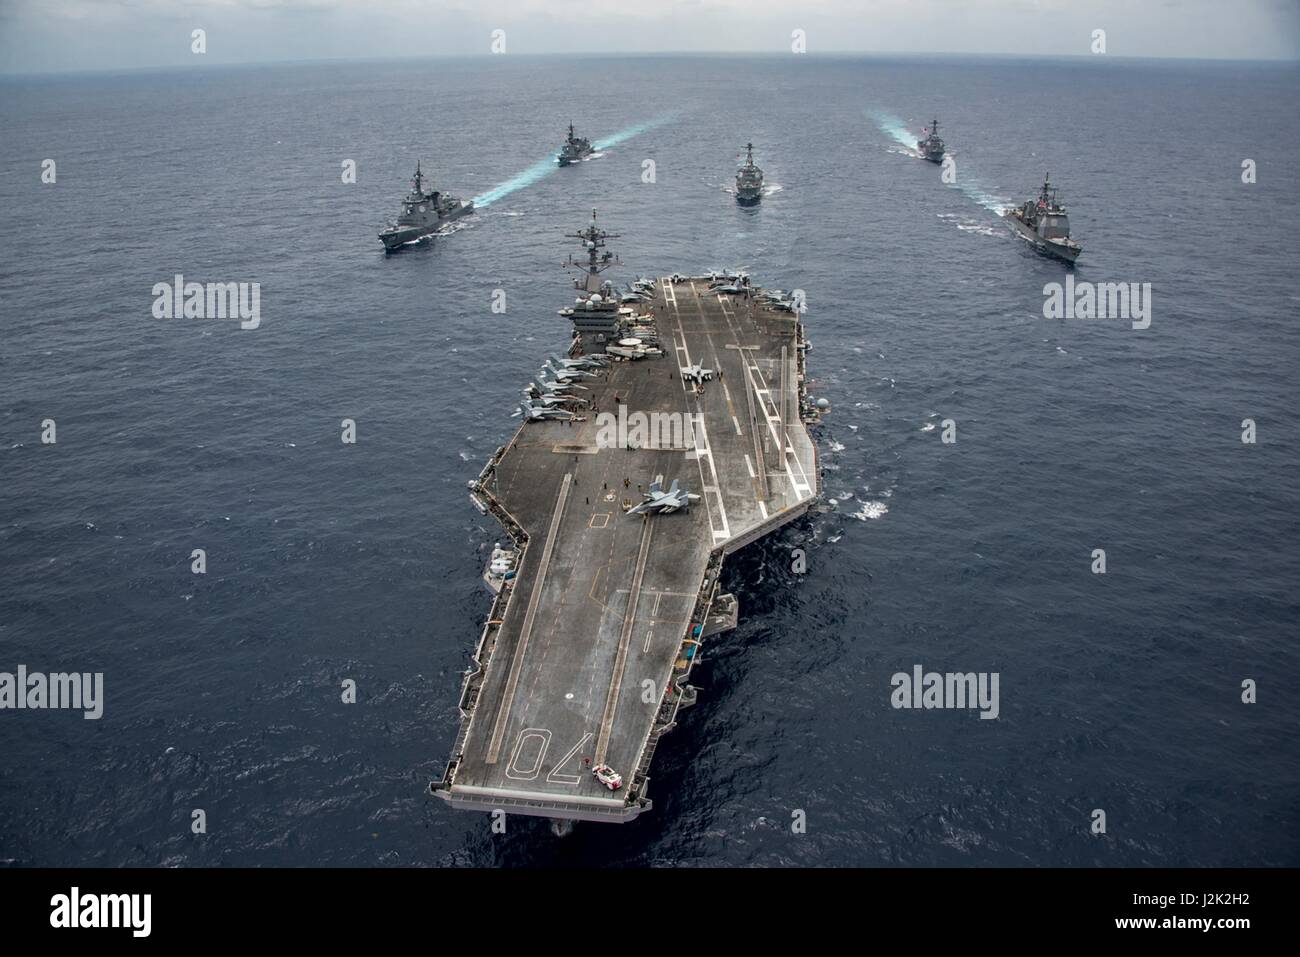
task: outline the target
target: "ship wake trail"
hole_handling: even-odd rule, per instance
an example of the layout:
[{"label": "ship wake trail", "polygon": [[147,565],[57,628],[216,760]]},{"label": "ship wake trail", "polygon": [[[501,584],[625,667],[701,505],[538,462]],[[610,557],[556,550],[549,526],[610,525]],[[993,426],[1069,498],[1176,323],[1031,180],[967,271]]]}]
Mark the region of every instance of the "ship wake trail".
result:
[{"label": "ship wake trail", "polygon": [[595,141],[592,145],[594,150],[598,151],[608,149],[636,136],[662,126],[672,119],[672,115],[668,114],[638,125],[631,126],[608,137]]},{"label": "ship wake trail", "polygon": [[[1009,200],[992,194],[970,175],[968,168],[962,163],[958,163],[957,182],[951,185],[969,199],[989,211],[1000,215],[1015,205]],[[915,157],[920,157],[916,150],[917,134],[912,133],[904,122],[896,116],[887,112],[877,111],[867,113],[881,131],[906,148],[909,154]]]},{"label": "ship wake trail", "polygon": [[[553,153],[538,161],[510,179],[473,198],[474,205],[479,208],[487,207],[493,203],[534,184],[559,169],[557,162],[557,154]],[[671,114],[643,123],[629,127],[593,144],[593,149],[598,151],[612,147],[633,137],[662,125],[672,119]]]},{"label": "ship wake trail", "polygon": [[869,118],[873,120],[881,131],[906,148],[909,154],[916,156],[916,135],[910,131],[902,120],[890,113],[879,111],[874,111],[867,114]]},{"label": "ship wake trail", "polygon": [[956,188],[968,198],[988,210],[1000,216],[1015,205],[1010,200],[998,197],[990,193],[977,182],[972,179],[964,171],[960,169]]},{"label": "ship wake trail", "polygon": [[557,168],[555,155],[553,154],[535,163],[517,175],[473,199],[474,205],[479,208],[484,208],[499,200],[535,183]]}]

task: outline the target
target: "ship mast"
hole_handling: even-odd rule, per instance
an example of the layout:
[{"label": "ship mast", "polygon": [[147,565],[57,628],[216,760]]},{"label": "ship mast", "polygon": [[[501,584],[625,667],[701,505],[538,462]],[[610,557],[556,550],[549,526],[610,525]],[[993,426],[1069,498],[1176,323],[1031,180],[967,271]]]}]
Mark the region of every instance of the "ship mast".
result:
[{"label": "ship mast", "polygon": [[1041,190],[1039,200],[1046,208],[1059,210],[1063,208],[1060,203],[1056,188],[1051,186],[1050,181],[1050,172],[1045,177],[1044,183]]},{"label": "ship mast", "polygon": [[598,227],[596,218],[597,210],[593,207],[591,224],[586,228],[568,236],[582,241],[588,253],[588,260],[586,264],[575,261],[571,255],[565,266],[583,268],[585,264],[586,275],[582,281],[575,279],[575,287],[584,289],[589,292],[598,292],[600,288],[599,274],[611,266],[622,263],[611,251],[600,252],[606,245],[605,240],[609,238],[619,238],[617,234],[610,234],[605,230]]}]

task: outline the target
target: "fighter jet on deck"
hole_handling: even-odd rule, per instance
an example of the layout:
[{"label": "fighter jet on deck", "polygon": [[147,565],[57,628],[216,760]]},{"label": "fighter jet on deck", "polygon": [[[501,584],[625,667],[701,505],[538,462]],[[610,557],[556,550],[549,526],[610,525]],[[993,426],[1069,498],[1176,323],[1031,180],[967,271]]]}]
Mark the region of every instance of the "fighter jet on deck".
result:
[{"label": "fighter jet on deck", "polygon": [[740,295],[749,293],[751,289],[747,275],[742,277],[741,279],[733,283],[711,285],[710,290],[719,293]]},{"label": "fighter jet on deck", "polygon": [[588,369],[601,369],[608,363],[608,358],[599,354],[588,355],[571,358],[563,358],[556,354],[550,354],[548,358],[551,365],[558,368],[590,370]]},{"label": "fighter jet on deck", "polygon": [[662,476],[658,476],[650,486],[649,491],[644,494],[642,503],[628,510],[627,514],[671,513],[681,509],[689,510],[690,503],[699,500],[699,495],[690,493],[687,489],[680,487],[679,480],[674,479],[666,493],[662,487]]},{"label": "fighter jet on deck", "polygon": [[538,421],[546,419],[571,419],[576,418],[572,413],[562,409],[549,407],[538,402],[526,400],[520,403],[518,411],[514,415],[523,415],[527,421]]},{"label": "fighter jet on deck", "polygon": [[556,381],[563,383],[571,382],[579,378],[596,378],[596,373],[585,369],[556,367],[549,359],[540,371],[544,377],[549,371]]},{"label": "fighter jet on deck", "polygon": [[549,378],[544,375],[540,375],[536,384],[539,390],[555,394],[572,394],[574,390],[589,391],[587,387],[571,381],[561,381],[553,378]]},{"label": "fighter jet on deck", "polygon": [[562,393],[540,392],[535,389],[526,389],[523,391],[524,401],[534,406],[541,405],[547,408],[556,408],[568,403],[577,403],[585,406],[589,404],[589,400],[585,398]]},{"label": "fighter jet on deck", "polygon": [[703,367],[697,363],[680,369],[683,380],[687,381],[691,381],[701,386],[705,381],[711,380],[715,374],[714,370]]},{"label": "fighter jet on deck", "polygon": [[781,290],[773,290],[761,296],[761,300],[772,308],[779,311],[792,312],[798,311],[799,305],[793,293],[788,295],[784,294]]}]

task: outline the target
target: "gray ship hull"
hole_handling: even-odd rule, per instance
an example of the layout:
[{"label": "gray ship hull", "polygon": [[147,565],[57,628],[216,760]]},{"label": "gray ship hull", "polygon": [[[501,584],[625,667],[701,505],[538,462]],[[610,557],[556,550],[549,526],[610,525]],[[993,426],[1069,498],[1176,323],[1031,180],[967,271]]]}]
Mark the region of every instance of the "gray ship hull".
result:
[{"label": "gray ship hull", "polygon": [[439,229],[451,222],[472,213],[474,208],[472,202],[464,201],[436,221],[425,225],[396,227],[383,230],[378,237],[383,244],[387,253],[399,250],[407,244],[436,234]]},{"label": "gray ship hull", "polygon": [[749,206],[757,205],[761,201],[762,195],[762,189],[754,187],[742,187],[737,189],[736,200],[740,205]]},{"label": "gray ship hull", "polygon": [[1003,217],[1016,234],[1031,244],[1038,251],[1043,254],[1071,264],[1075,262],[1082,251],[1082,247],[1077,244],[1066,245],[1041,239],[1036,233],[1015,216],[1007,214]]}]

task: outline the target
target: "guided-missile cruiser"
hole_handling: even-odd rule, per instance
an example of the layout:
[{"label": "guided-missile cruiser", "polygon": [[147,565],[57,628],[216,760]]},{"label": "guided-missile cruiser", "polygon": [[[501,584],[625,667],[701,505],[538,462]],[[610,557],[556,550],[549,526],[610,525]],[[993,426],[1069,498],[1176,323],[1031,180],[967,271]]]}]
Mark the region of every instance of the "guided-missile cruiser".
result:
[{"label": "guided-missile cruiser", "polygon": [[1049,173],[1045,178],[1037,200],[1028,200],[1020,207],[1014,208],[1004,214],[1006,220],[1017,234],[1028,241],[1042,253],[1073,263],[1081,253],[1082,246],[1071,238],[1069,220],[1063,205],[1058,198],[1056,189],[1051,186]]},{"label": "guided-missile cruiser", "polygon": [[569,123],[568,136],[557,158],[558,165],[562,167],[576,163],[589,156],[593,153],[593,148],[588,138],[575,136],[573,124]]},{"label": "guided-missile cruiser", "polygon": [[417,160],[417,168],[412,179],[412,189],[402,200],[402,210],[396,222],[391,223],[378,235],[387,252],[391,252],[406,244],[426,237],[436,232],[440,227],[473,211],[473,201],[462,200],[437,190],[426,192],[423,188],[423,175]]},{"label": "guided-missile cruiser", "polygon": [[763,171],[754,164],[752,142],[746,145],[747,157],[746,161],[738,170],[736,176],[736,201],[742,205],[754,205],[760,202],[762,195],[764,179]]},{"label": "guided-missile cruiser", "polygon": [[[559,311],[572,328],[567,360],[549,364],[591,374],[579,378],[587,404],[577,415],[540,402],[524,403],[518,428],[468,486],[474,506],[500,523],[511,544],[498,550],[512,555],[511,575],[485,573],[495,594],[461,689],[459,727],[444,774],[430,789],[454,809],[547,817],[559,833],[576,821],[627,822],[652,808],[653,755],[698,694],[689,682],[695,664],[737,622],[737,601],[720,586],[726,557],[807,513],[822,491],[812,427],[829,404],[806,395],[804,307],[779,311],[755,284],[722,293],[713,276],[677,274],[636,283],[652,295],[651,302],[627,306],[603,272],[622,264],[605,246],[613,236],[597,225],[594,210],[589,227],[574,234],[586,255],[567,264],[576,271],[574,304]],[[656,794],[675,783],[653,779]]]}]

